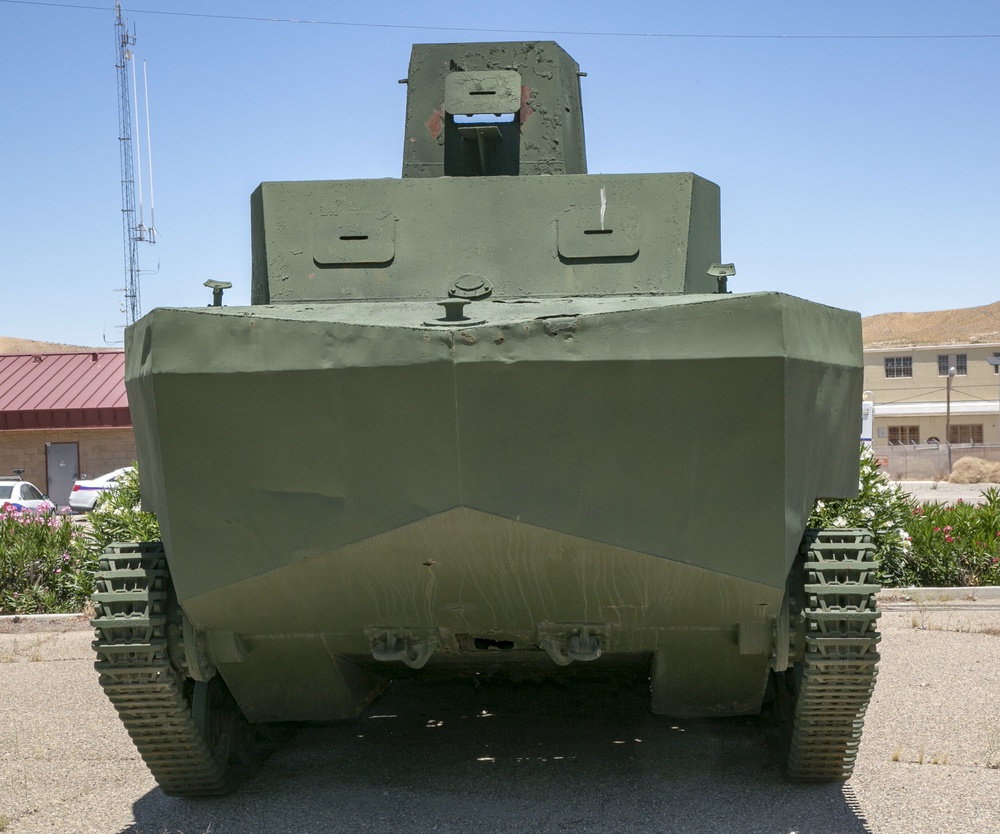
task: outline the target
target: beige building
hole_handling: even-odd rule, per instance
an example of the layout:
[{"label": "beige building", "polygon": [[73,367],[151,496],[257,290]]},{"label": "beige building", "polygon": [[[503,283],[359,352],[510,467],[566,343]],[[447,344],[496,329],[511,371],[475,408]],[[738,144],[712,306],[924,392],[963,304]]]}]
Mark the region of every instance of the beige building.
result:
[{"label": "beige building", "polygon": [[873,446],[877,454],[893,446],[927,447],[932,446],[1000,446],[1000,367],[989,360],[1000,360],[1000,302],[985,307],[917,314],[885,314],[864,319],[865,362],[864,385],[867,399],[874,402]]}]

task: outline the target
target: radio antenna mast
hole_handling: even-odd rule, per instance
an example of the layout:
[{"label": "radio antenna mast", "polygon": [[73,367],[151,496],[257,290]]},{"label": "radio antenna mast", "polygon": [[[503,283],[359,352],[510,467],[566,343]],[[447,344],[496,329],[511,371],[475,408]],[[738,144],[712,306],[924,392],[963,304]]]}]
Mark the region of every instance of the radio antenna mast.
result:
[{"label": "radio antenna mast", "polygon": [[[115,29],[119,127],[125,279],[124,310],[127,325],[131,325],[141,317],[140,289],[139,284],[138,242],[156,243],[152,215],[149,230],[145,226],[142,217],[136,219],[136,184],[134,175],[132,121],[128,64],[135,60],[131,48],[135,43],[135,34],[128,31],[127,24],[123,19],[120,0],[117,0]],[[138,133],[138,102],[136,101],[135,125]],[[148,127],[148,104],[147,100],[147,131]]]}]

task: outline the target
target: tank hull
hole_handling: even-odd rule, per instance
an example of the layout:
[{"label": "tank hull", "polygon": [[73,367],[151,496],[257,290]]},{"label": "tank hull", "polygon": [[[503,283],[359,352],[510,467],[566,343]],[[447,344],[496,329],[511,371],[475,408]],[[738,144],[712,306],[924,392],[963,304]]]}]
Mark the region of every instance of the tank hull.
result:
[{"label": "tank hull", "polygon": [[[471,304],[468,323],[442,326],[432,302],[395,302],[154,311],[127,332],[127,385],[137,436],[144,503],[158,515],[178,600],[250,721],[343,718],[358,708],[344,693],[367,675],[407,673],[405,665],[375,659],[372,634],[380,629],[435,637],[436,644],[421,674],[515,669],[524,674],[564,674],[542,647],[548,629],[588,626],[602,634],[601,657],[570,669],[652,664],[654,711],[678,716],[755,713],[760,709],[784,588],[814,499],[856,492],[857,420],[842,404],[861,401],[859,316],[774,293],[737,295],[541,299]],[[827,465],[811,464],[820,448]]]}]

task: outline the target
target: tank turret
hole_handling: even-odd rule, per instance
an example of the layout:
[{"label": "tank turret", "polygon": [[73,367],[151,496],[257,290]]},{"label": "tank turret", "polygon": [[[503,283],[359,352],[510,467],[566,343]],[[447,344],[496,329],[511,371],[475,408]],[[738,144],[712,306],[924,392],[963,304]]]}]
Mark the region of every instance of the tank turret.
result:
[{"label": "tank turret", "polygon": [[407,79],[406,126],[402,178],[453,176],[504,176],[587,173],[578,64],[555,42],[415,45],[413,49]]}]

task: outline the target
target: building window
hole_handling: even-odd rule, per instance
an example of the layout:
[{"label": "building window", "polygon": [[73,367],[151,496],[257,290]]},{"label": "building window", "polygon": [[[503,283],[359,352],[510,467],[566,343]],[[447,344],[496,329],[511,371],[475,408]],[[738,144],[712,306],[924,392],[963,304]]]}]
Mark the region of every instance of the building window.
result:
[{"label": "building window", "polygon": [[[914,445],[919,444],[919,426],[888,426],[888,435],[889,445]],[[951,427],[953,429],[959,427]]]},{"label": "building window", "polygon": [[[994,371],[995,374],[1000,374],[1000,365],[993,365]],[[1000,358],[1000,352],[994,352],[993,354],[994,358]]]},{"label": "building window", "polygon": [[885,378],[912,378],[912,357],[888,357],[884,358]]},{"label": "building window", "polygon": [[938,376],[947,377],[951,367],[955,367],[957,376],[963,376],[967,375],[967,354],[958,354],[956,355],[938,355],[937,359],[938,363]]},{"label": "building window", "polygon": [[953,444],[968,444],[983,443],[983,424],[969,424],[967,425],[951,425],[949,428],[949,442]]}]

